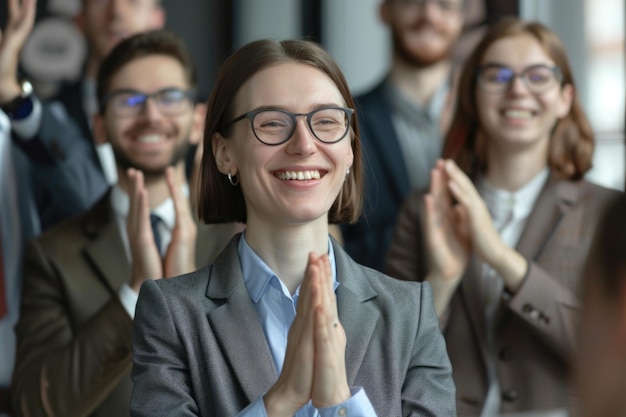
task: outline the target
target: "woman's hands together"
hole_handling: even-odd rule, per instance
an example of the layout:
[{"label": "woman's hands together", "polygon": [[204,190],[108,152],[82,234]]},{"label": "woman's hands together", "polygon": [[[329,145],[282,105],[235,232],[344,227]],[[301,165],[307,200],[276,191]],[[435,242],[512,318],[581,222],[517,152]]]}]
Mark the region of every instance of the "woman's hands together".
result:
[{"label": "woman's hands together", "polygon": [[285,360],[282,371],[276,383],[265,396],[265,406],[269,417],[293,416],[295,412],[310,401],[317,408],[327,407],[341,403],[349,399],[351,394],[347,381],[345,362],[346,334],[338,318],[336,299],[330,263],[327,254],[319,256],[310,252],[304,279],[301,286],[296,315],[289,332]]},{"label": "woman's hands together", "polygon": [[426,243],[429,255],[429,274],[427,279],[432,285],[437,313],[441,315],[446,309],[450,299],[460,281],[467,266],[470,254],[474,253],[480,260],[490,265],[503,279],[509,291],[514,292],[519,288],[527,269],[527,261],[516,251],[504,243],[495,227],[487,207],[470,178],[451,160],[438,160],[431,173],[431,183],[430,192],[425,197],[425,225]]}]

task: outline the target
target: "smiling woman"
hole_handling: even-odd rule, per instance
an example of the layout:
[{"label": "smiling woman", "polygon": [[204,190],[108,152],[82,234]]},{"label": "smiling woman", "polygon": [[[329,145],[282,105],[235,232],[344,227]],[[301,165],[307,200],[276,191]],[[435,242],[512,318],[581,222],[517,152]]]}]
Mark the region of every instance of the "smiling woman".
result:
[{"label": "smiling woman", "polygon": [[198,213],[205,222],[245,221],[245,233],[235,237],[212,266],[175,279],[143,285],[135,315],[132,414],[136,416],[306,416],[331,415],[376,416],[455,415],[454,390],[449,362],[427,284],[400,282],[354,263],[329,234],[330,222],[354,222],[360,214],[362,189],[360,145],[352,97],[339,67],[322,48],[312,42],[261,40],[240,48],[223,65],[208,103],[198,194]]},{"label": "smiling woman", "polygon": [[573,406],[568,386],[569,358],[574,350],[574,323],[579,307],[578,281],[599,211],[617,192],[594,185],[582,179],[590,167],[594,141],[590,127],[580,105],[565,50],[557,36],[541,24],[508,18],[492,26],[463,65],[459,83],[459,101],[444,147],[444,158],[432,169],[430,192],[411,194],[400,213],[388,259],[388,273],[401,279],[430,282],[454,371],[459,416],[493,415],[530,411],[536,416],[564,413]]}]

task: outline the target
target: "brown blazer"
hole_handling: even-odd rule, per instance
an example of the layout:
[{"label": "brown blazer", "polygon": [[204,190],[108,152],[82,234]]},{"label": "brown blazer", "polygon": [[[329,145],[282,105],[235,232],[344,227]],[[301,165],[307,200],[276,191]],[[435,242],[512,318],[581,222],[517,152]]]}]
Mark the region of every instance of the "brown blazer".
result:
[{"label": "brown blazer", "polygon": [[[573,352],[575,341],[575,323],[579,309],[578,282],[599,214],[605,204],[619,193],[584,181],[560,180],[551,175],[543,189],[527,222],[516,249],[529,260],[529,268],[522,287],[512,298],[503,293],[500,306],[496,314],[494,339],[498,357],[497,372],[502,392],[502,413],[563,408],[570,408],[572,392],[568,385],[570,356]],[[479,415],[487,394],[488,385],[485,361],[487,350],[484,322],[484,306],[481,301],[481,275],[479,262],[474,258],[470,262],[459,286],[450,303],[450,316],[444,331],[457,391],[457,412],[460,417]],[[405,203],[399,215],[394,238],[388,254],[387,274],[405,280],[423,280],[427,273],[424,240],[421,224],[423,193],[413,193]]]},{"label": "brown blazer", "polygon": [[[117,417],[129,416],[129,406],[132,387],[130,373],[132,365],[131,350],[131,319],[119,300],[118,291],[122,284],[129,282],[131,271],[120,232],[111,207],[109,192],[88,211],[51,229],[32,242],[26,250],[20,320],[16,327],[17,343],[17,354],[12,387],[13,407],[17,415],[33,417],[37,416],[78,417],[88,416]],[[209,265],[230,239],[242,227],[234,224],[199,226],[196,255],[197,267]]]}]

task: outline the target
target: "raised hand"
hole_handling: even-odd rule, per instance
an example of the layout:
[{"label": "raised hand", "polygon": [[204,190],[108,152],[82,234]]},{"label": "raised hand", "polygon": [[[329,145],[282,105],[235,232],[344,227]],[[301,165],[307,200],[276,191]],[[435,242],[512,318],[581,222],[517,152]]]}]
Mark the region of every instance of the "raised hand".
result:
[{"label": "raised hand", "polygon": [[453,199],[448,187],[449,180],[442,160],[438,160],[435,166],[431,171],[431,181],[429,194],[424,196],[425,210],[425,216],[424,225],[429,265],[429,278],[441,280],[453,286],[458,283],[467,265],[470,249],[470,236],[468,235],[467,214],[465,207],[453,203]]},{"label": "raised hand", "polygon": [[424,198],[425,213],[424,218],[424,224],[426,251],[428,259],[429,271],[426,280],[432,285],[434,303],[437,314],[441,318],[447,309],[449,302],[457,287],[468,264],[471,243],[468,231],[467,218],[468,216],[465,207],[453,203],[453,198],[448,186],[449,179],[445,169],[444,161],[438,160],[435,166],[431,171],[431,181],[429,193]]},{"label": "raised hand", "polygon": [[515,292],[520,286],[527,269],[527,262],[524,257],[504,242],[493,225],[493,221],[485,203],[472,182],[452,160],[446,160],[445,165],[445,171],[448,176],[448,187],[454,197],[467,213],[467,222],[472,249],[480,260],[489,264],[502,278],[510,291]]},{"label": "raised hand", "polygon": [[9,102],[21,93],[21,88],[18,83],[17,74],[19,55],[33,27],[36,13],[36,0],[7,0],[8,6],[8,17],[6,26],[4,30],[0,35],[0,103],[3,104]]},{"label": "raised hand", "polygon": [[127,170],[127,174],[129,185],[129,211],[127,221],[127,233],[132,261],[132,271],[130,287],[137,292],[138,292],[143,282],[149,279],[158,279],[163,277],[163,271],[161,257],[155,243],[150,220],[150,210],[148,193],[144,184],[144,177],[142,171],[131,168]]},{"label": "raised hand", "polygon": [[172,232],[172,238],[167,250],[163,263],[164,277],[171,277],[194,271],[196,268],[195,259],[195,255],[197,232],[197,227],[192,215],[189,200],[183,195],[181,185],[179,180],[177,180],[175,171],[173,167],[168,167],[166,171],[166,179],[169,191],[173,201],[175,210],[176,220],[174,228]]}]

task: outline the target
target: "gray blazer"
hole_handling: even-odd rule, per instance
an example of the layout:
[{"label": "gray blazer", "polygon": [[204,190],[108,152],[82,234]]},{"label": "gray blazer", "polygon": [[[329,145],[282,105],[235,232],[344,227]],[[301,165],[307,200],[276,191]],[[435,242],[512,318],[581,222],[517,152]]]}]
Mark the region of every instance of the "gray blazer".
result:
[{"label": "gray blazer", "polygon": [[[140,293],[133,330],[133,391],[131,401],[131,416],[200,416],[227,417],[235,415],[270,388],[278,376],[263,330],[243,280],[237,248],[240,235],[234,237],[213,265],[181,277],[144,283]],[[346,359],[348,382],[351,386],[362,386],[380,417],[405,416],[455,416],[455,393],[449,360],[433,306],[431,290],[428,284],[410,283],[391,279],[376,271],[358,265],[333,241],[339,286],[336,290],[339,316],[347,336]]]}]

